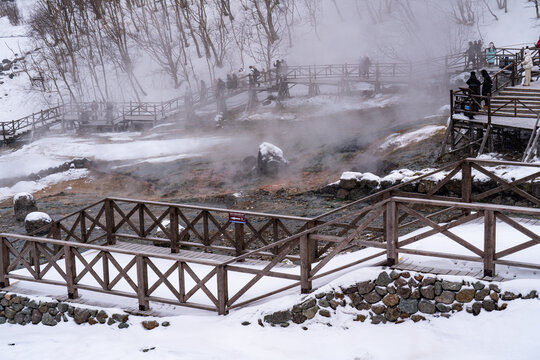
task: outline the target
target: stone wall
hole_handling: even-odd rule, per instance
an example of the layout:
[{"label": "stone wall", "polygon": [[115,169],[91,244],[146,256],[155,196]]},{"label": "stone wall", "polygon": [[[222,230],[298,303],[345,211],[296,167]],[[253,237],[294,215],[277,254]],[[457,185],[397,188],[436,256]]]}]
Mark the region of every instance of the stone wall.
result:
[{"label": "stone wall", "polygon": [[27,297],[3,292],[0,292],[0,325],[5,323],[22,325],[33,324],[41,324],[49,326],[54,326],[61,322],[73,321],[78,324],[82,324],[87,323],[91,325],[100,324],[104,324],[118,326],[118,328],[125,328],[129,327],[128,321],[129,315],[124,313],[120,314],[119,313],[109,314],[103,310],[88,309],[75,307],[69,304],[52,300],[50,301],[37,301]]},{"label": "stone wall", "polygon": [[351,313],[354,321],[365,322],[368,318],[372,324],[376,324],[389,322],[400,323],[409,320],[416,322],[431,317],[449,317],[454,313],[464,311],[477,316],[481,311],[500,311],[506,309],[507,302],[518,298],[527,299],[538,298],[537,292],[533,291],[524,295],[501,290],[497,284],[487,284],[483,282],[449,281],[430,275],[417,274],[413,276],[408,272],[390,272],[382,271],[375,280],[361,282],[345,288],[327,292],[317,292],[298,304],[289,309],[268,314],[259,323],[262,327],[265,323],[275,326],[287,327],[291,323],[302,324],[309,320],[314,319],[329,322],[331,317],[341,309]]}]

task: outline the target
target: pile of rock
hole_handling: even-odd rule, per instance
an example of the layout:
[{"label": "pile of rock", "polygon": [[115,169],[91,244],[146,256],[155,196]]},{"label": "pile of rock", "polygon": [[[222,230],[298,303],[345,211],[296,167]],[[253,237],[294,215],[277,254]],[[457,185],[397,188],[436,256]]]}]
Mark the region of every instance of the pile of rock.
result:
[{"label": "pile of rock", "polygon": [[276,176],[278,174],[288,165],[288,161],[284,158],[283,152],[280,148],[272,144],[267,142],[263,142],[259,147],[257,159],[257,168],[260,173],[264,175],[272,176]]},{"label": "pile of rock", "polygon": [[[527,299],[538,298],[537,292],[533,291],[526,295],[516,294],[507,291],[503,293],[496,284],[486,284],[479,281],[474,283],[449,281],[432,276],[419,274],[413,276],[408,272],[382,271],[375,280],[360,282],[349,287],[324,293],[318,293],[299,304],[294,305],[291,309],[272,313],[265,316],[263,320],[273,326],[278,325],[285,327],[289,326],[290,322],[301,324],[317,316],[321,319],[328,318],[337,313],[338,308],[353,308],[357,310],[354,320],[363,322],[369,317],[372,324],[376,324],[389,322],[400,323],[408,319],[417,322],[421,320],[426,320],[426,316],[449,317],[453,313],[465,310],[477,316],[482,310],[490,312],[504,310],[508,304],[504,302],[518,298]],[[263,321],[259,321],[259,325],[263,325]]]},{"label": "pile of rock", "polygon": [[54,326],[61,322],[68,322],[70,317],[77,324],[83,324],[87,323],[91,325],[100,324],[106,324],[110,326],[117,324],[118,328],[125,328],[129,327],[128,321],[129,319],[129,314],[113,314],[110,316],[103,310],[96,310],[74,307],[66,303],[51,300],[50,302],[32,300],[27,297],[0,292],[0,325],[5,323],[22,325],[33,324],[41,324],[49,326]]},{"label": "pile of rock", "polygon": [[[49,228],[46,226],[52,223],[52,218],[47,214],[43,212],[39,212],[36,203],[32,194],[23,192],[14,195],[13,202],[15,217],[17,221],[24,221],[25,228],[28,234],[43,236],[49,234]],[[43,228],[45,228],[37,234],[36,231]]]}]

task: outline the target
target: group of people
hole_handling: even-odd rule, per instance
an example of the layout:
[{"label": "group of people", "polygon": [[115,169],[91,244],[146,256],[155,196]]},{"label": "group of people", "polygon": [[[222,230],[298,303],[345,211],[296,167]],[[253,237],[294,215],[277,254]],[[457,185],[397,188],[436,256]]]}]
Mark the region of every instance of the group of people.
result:
[{"label": "group of people", "polygon": [[495,65],[496,59],[496,54],[497,50],[493,42],[490,42],[488,47],[483,50],[483,43],[481,39],[476,41],[469,41],[468,46],[466,53],[466,63],[465,68],[468,69],[471,64],[473,68],[477,68],[484,65],[491,66]]},{"label": "group of people", "polygon": [[469,118],[474,118],[474,113],[478,111],[482,103],[482,98],[479,102],[475,96],[481,95],[486,98],[483,98],[484,102],[484,106],[488,106],[492,90],[492,81],[490,76],[486,69],[482,69],[481,74],[483,79],[482,83],[476,76],[476,72],[472,71],[469,78],[466,82],[468,86],[470,98],[470,107],[471,113],[469,113]]}]

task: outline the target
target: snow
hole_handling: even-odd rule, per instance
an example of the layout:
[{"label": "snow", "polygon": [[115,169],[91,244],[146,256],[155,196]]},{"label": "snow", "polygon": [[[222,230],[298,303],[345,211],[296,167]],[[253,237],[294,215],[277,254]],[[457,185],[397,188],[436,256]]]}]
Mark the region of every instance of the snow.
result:
[{"label": "snow", "polygon": [[27,192],[21,192],[16,194],[15,194],[13,198],[13,204],[15,204],[18,200],[22,198],[26,198],[28,200],[32,201],[33,199],[33,195]]},{"label": "snow", "polygon": [[22,192],[35,192],[46,188],[50,186],[61,182],[77,180],[88,176],[90,172],[86,169],[71,169],[64,172],[52,174],[36,181],[31,181],[27,180],[18,182],[14,185],[10,187],[0,187],[0,201],[9,198],[15,194]]},{"label": "snow", "polygon": [[[355,359],[384,360],[392,358],[411,359],[437,358],[442,360],[460,358],[491,359],[536,359],[540,346],[536,338],[536,331],[540,317],[540,300],[511,300],[506,310],[498,312],[482,312],[475,317],[465,312],[454,313],[449,319],[427,316],[428,320],[417,323],[410,321],[397,325],[392,323],[375,325],[352,321],[356,314],[362,313],[350,307],[339,308],[330,320],[319,316],[301,325],[292,324],[287,328],[256,325],[258,320],[270,312],[287,309],[309,296],[377,277],[381,267],[357,266],[353,270],[333,279],[326,285],[318,283],[319,288],[310,295],[299,294],[297,289],[288,290],[282,295],[232,311],[226,316],[218,316],[214,313],[188,309],[179,314],[171,310],[170,315],[160,318],[130,316],[130,327],[126,329],[103,325],[75,325],[73,321],[52,327],[41,325],[20,326],[7,324],[0,326],[0,352],[12,358],[71,359],[77,353],[77,359],[113,358],[148,359],[299,359]],[[495,282],[502,290],[525,293],[540,289],[540,276],[534,271],[497,266],[497,272],[517,279],[499,283]],[[483,224],[470,223],[451,230],[482,248]],[[428,248],[434,251],[460,251],[454,245],[438,236],[432,236],[416,243],[418,248]],[[511,243],[518,243],[524,239],[511,235],[509,225],[497,222],[497,240],[502,242],[502,249]],[[417,257],[416,261],[424,260],[423,264],[435,263],[440,266],[452,262],[455,268],[478,265],[456,263],[452,260]],[[161,326],[151,331],[144,330],[139,322],[155,319],[159,322],[170,321],[171,327]],[[540,245],[526,251],[521,260],[540,257]],[[229,276],[229,282],[236,288],[243,279],[233,271]],[[361,255],[352,253],[339,257],[334,266]],[[438,276],[448,280],[477,281],[472,277]],[[530,230],[538,233],[540,226],[527,224]],[[25,283],[30,288],[38,288],[43,284]],[[49,286],[48,293],[53,294],[57,287]],[[89,292],[81,290],[82,298],[87,298]],[[85,252],[84,257],[95,256],[94,252]],[[94,268],[99,273],[101,266],[98,261]],[[249,321],[252,325],[242,326],[242,321]],[[165,270],[164,264],[157,264],[161,271]],[[275,279],[280,286],[286,280]],[[120,310],[106,309],[109,314]],[[156,308],[159,304],[151,302],[151,307]],[[201,268],[193,268],[200,275]],[[308,331],[302,330],[302,326],[308,326]],[[124,267],[126,259],[119,262]],[[99,294],[95,298],[106,296]]]},{"label": "snow", "polygon": [[35,211],[37,212],[32,212],[28,214],[27,215],[25,218],[25,222],[30,221],[35,221],[52,222],[52,220],[50,216],[48,214],[41,212]]},{"label": "snow", "polygon": [[420,142],[433,136],[439,132],[445,131],[446,126],[436,125],[429,125],[421,128],[417,130],[405,133],[396,133],[392,134],[386,138],[380,147],[383,150],[387,150],[391,148],[394,150],[405,147],[412,144]]},{"label": "snow", "polygon": [[283,151],[278,147],[272,144],[267,142],[264,142],[260,144],[259,149],[259,153],[261,156],[263,160],[273,160],[275,159],[284,163],[288,163],[288,161],[284,158]]},{"label": "snow", "polygon": [[377,176],[371,173],[367,172],[368,173],[352,172],[343,172],[340,178],[340,180],[353,180],[361,181],[363,180],[380,182],[380,178]]}]

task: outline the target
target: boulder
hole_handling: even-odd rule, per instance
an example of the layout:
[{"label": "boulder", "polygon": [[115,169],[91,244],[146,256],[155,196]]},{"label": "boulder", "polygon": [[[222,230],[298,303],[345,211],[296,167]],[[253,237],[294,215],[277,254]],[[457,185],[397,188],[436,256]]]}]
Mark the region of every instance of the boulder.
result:
[{"label": "boulder", "polygon": [[33,197],[30,193],[22,192],[15,195],[13,199],[13,202],[15,217],[17,221],[23,221],[29,213],[38,211],[35,201]]},{"label": "boulder", "polygon": [[[52,223],[52,219],[48,214],[41,212],[34,211],[30,213],[25,217],[24,221],[26,230],[28,234],[32,234],[39,229],[44,227]],[[34,235],[45,235],[49,233],[49,228],[45,228],[45,229]]]},{"label": "boulder", "polygon": [[[178,223],[178,227],[179,241],[189,241],[190,237],[190,236],[189,232],[186,232],[180,239],[180,235],[185,229],[185,227],[179,224]],[[158,238],[168,239],[168,237],[165,233],[161,227],[157,227],[157,228],[154,233],[154,236]],[[166,241],[168,242],[153,241],[153,245],[156,246],[166,247],[170,247],[170,242]],[[168,231],[170,231],[170,220],[166,219],[161,222],[162,227],[163,226]]]},{"label": "boulder", "polygon": [[284,157],[281,149],[274,145],[270,143],[264,142],[259,147],[257,161],[257,168],[259,172],[265,175],[271,176],[275,176],[283,169],[287,166],[288,162]]}]

